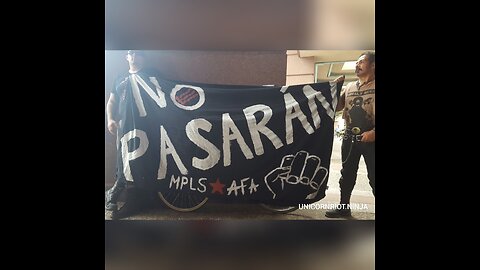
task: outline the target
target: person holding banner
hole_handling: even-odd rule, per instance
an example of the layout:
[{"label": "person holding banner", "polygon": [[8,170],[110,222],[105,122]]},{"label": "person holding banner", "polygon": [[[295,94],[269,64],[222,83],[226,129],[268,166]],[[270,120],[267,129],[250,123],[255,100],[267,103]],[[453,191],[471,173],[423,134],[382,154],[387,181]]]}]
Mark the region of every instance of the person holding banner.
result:
[{"label": "person holding banner", "polygon": [[118,210],[117,201],[120,195],[127,185],[127,181],[123,171],[123,162],[121,152],[121,147],[120,138],[126,114],[126,102],[127,88],[130,88],[130,78],[132,74],[136,74],[141,75],[143,72],[149,74],[156,71],[144,68],[145,62],[145,53],[142,51],[128,50],[126,57],[129,65],[129,72],[120,76],[116,80],[108,101],[106,110],[107,114],[108,129],[111,134],[117,137],[116,140],[117,149],[116,162],[116,182],[105,194],[105,209],[111,211],[115,212]]},{"label": "person holding banner", "polygon": [[[340,189],[340,204],[334,209],[326,212],[325,216],[331,218],[351,217],[350,199],[356,180],[360,157],[363,156],[367,167],[369,182],[375,197],[375,52],[368,51],[361,54],[356,63],[356,73],[358,80],[348,84],[337,105],[337,111],[343,109],[343,117],[345,120],[346,127],[341,149],[342,161],[341,177],[339,181]],[[343,76],[336,80],[344,80]]]}]

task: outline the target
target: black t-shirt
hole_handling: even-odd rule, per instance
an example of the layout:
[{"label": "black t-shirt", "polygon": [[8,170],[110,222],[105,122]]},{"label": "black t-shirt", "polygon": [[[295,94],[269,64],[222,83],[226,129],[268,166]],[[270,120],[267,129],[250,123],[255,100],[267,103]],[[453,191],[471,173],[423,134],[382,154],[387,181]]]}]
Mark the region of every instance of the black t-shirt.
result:
[{"label": "black t-shirt", "polygon": [[[131,92],[131,84],[129,79],[130,73],[126,72],[121,75],[115,80],[113,88],[111,92],[115,97],[118,103],[117,110],[115,113],[115,119],[120,120],[124,119],[125,115],[126,107],[125,103],[127,94]],[[154,77],[158,78],[159,74],[158,70],[151,68],[144,68],[139,71],[136,74],[143,78],[146,83],[150,85],[154,89],[156,88],[151,82],[149,78]]]}]

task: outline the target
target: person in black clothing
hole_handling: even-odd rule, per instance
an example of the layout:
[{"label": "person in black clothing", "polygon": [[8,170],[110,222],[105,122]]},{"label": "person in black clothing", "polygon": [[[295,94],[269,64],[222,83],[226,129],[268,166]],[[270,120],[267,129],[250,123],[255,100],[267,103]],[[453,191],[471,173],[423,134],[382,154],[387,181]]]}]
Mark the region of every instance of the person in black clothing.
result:
[{"label": "person in black clothing", "polygon": [[[369,182],[375,197],[375,52],[365,52],[361,54],[356,63],[356,73],[358,80],[347,85],[345,91],[341,96],[337,106],[337,111],[343,109],[343,115],[346,125],[345,134],[343,139],[341,152],[342,156],[342,164],[341,177],[339,182],[340,186],[340,205],[334,209],[326,212],[326,217],[332,218],[347,217],[351,217],[350,199],[352,191],[356,182],[358,167],[361,155],[363,156],[367,167]],[[336,80],[345,80],[342,77]]]},{"label": "person in black clothing", "polygon": [[[116,180],[113,186],[105,192],[105,209],[111,211],[116,212],[118,209],[117,202],[121,193],[127,188],[127,182],[123,170],[123,162],[121,152],[121,147],[120,138],[123,133],[124,124],[127,111],[126,101],[126,97],[131,89],[132,80],[131,78],[134,73],[142,77],[145,76],[149,77],[158,75],[156,70],[144,68],[146,59],[144,51],[129,50],[126,56],[129,66],[129,70],[126,74],[119,76],[116,80],[108,101],[106,110],[107,114],[107,123],[109,132],[116,137],[117,152],[116,159]],[[131,194],[140,194],[140,190],[137,189],[132,191],[130,195],[127,192],[127,202]],[[130,205],[139,205],[136,201]],[[137,197],[142,197],[142,195],[138,195]]]}]

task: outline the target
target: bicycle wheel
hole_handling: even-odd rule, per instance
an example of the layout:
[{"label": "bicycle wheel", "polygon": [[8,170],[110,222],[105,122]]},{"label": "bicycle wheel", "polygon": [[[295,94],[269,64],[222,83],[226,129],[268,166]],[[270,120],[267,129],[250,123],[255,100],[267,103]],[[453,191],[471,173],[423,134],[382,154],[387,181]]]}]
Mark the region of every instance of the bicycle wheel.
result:
[{"label": "bicycle wheel", "polygon": [[298,206],[282,206],[265,204],[261,203],[260,205],[264,208],[272,212],[277,213],[287,213],[292,212],[298,209]]},{"label": "bicycle wheel", "polygon": [[182,212],[188,212],[196,210],[203,206],[207,202],[208,198],[204,195],[197,193],[183,192],[168,191],[164,192],[158,192],[159,197],[165,205],[174,210]]}]

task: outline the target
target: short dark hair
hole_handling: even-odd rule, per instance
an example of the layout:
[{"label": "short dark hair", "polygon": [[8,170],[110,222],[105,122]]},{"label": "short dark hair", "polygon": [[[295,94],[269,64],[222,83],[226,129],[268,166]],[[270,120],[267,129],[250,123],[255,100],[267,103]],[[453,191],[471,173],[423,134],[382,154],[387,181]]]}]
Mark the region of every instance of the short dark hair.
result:
[{"label": "short dark hair", "polygon": [[373,51],[367,51],[363,52],[360,56],[361,56],[365,55],[368,59],[369,63],[375,63],[375,52]]}]

